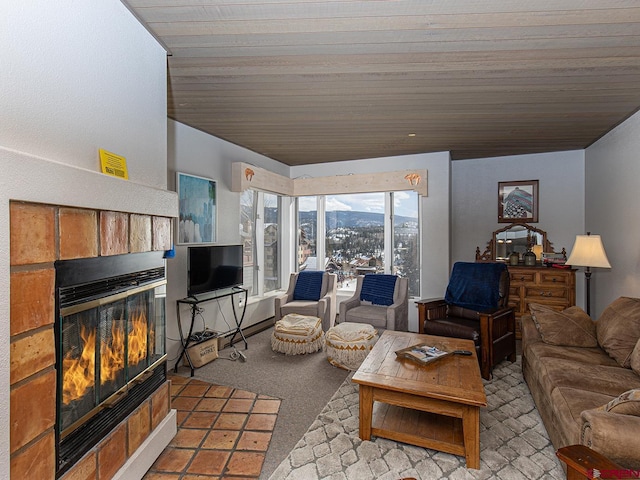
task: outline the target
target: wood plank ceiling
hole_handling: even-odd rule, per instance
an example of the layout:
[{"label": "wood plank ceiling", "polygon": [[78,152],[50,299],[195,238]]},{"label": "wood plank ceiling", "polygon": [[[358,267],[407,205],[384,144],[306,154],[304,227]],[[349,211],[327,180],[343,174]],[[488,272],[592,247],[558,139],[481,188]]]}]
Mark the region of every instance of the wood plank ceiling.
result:
[{"label": "wood plank ceiling", "polygon": [[385,0],[126,0],[126,5],[168,49],[168,117],[284,163],[296,165],[450,150],[454,160],[585,148],[640,108],[640,2],[636,0]]}]

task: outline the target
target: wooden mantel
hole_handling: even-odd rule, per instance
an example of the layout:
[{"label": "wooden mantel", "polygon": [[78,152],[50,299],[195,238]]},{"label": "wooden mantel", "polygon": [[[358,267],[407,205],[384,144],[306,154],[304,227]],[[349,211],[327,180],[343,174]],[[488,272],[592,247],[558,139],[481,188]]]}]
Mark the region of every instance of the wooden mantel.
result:
[{"label": "wooden mantel", "polygon": [[237,162],[232,165],[232,192],[242,192],[249,188],[293,197],[302,196],[325,195],[333,194],[402,191],[412,190],[423,196],[427,196],[427,169],[404,170],[364,174],[354,174],[319,177],[304,177],[292,179],[243,162]]}]

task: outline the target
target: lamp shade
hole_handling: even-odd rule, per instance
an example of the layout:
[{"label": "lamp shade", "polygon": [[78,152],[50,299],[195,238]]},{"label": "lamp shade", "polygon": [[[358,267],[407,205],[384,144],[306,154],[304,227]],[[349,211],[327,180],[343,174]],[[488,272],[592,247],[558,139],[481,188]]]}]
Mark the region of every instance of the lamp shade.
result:
[{"label": "lamp shade", "polygon": [[568,265],[590,267],[611,268],[610,264],[603,246],[600,235],[588,235],[577,235],[573,248],[566,262]]}]

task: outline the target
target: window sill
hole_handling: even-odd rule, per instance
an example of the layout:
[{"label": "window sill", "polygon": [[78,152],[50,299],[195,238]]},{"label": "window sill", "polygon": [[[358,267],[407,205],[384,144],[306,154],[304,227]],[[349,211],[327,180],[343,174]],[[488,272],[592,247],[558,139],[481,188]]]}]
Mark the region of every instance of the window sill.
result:
[{"label": "window sill", "polygon": [[258,303],[264,300],[268,300],[287,292],[284,290],[276,290],[274,291],[268,292],[262,295],[263,296],[258,296],[256,295],[248,297],[247,301],[249,305],[253,304]]}]

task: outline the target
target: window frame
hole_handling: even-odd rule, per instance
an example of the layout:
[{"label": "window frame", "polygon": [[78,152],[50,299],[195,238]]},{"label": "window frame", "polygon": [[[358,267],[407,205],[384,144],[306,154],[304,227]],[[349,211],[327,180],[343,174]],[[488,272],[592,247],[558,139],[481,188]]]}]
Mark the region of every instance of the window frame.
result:
[{"label": "window frame", "polygon": [[[384,233],[383,238],[384,266],[383,270],[385,274],[393,274],[395,264],[395,214],[394,195],[396,191],[383,192],[385,201],[384,214]],[[323,265],[326,254],[326,195],[315,195],[317,204],[316,213],[316,256],[323,252],[323,258],[317,258],[319,269]],[[419,267],[417,282],[418,286],[418,293],[414,293],[410,298],[418,298],[422,289],[421,262],[422,250],[421,246],[422,232],[422,202],[417,194],[417,243],[416,248],[418,257],[416,261]],[[300,237],[298,233],[300,228],[299,197],[296,197],[294,214],[296,231],[294,260],[295,271],[299,271],[298,253],[300,246]],[[350,195],[348,193],[335,195]]]},{"label": "window frame", "polygon": [[[251,238],[252,243],[251,248],[253,260],[252,268],[251,285],[247,285],[246,280],[244,285],[249,291],[249,297],[263,297],[282,288],[282,245],[283,235],[282,208],[283,204],[281,195],[274,193],[251,189],[247,189],[241,195],[251,192],[252,198],[252,206],[251,213],[253,217],[249,219],[252,227]],[[277,239],[275,269],[276,273],[276,287],[267,290],[265,283],[265,225],[265,195],[276,196],[277,204]],[[241,210],[242,208],[242,196],[241,198]]]}]

